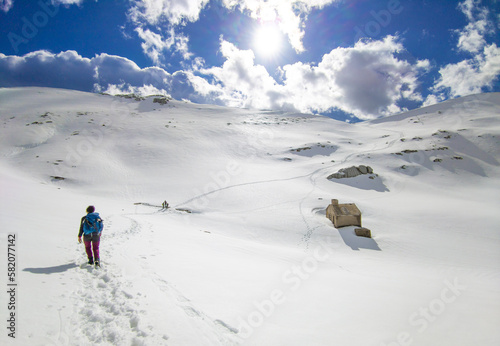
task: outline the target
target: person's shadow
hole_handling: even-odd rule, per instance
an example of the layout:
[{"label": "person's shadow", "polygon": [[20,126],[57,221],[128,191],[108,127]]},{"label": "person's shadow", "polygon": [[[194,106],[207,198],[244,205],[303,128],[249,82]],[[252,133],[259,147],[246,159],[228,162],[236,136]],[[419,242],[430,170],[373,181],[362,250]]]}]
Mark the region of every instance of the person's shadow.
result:
[{"label": "person's shadow", "polygon": [[24,268],[23,271],[24,271],[36,274],[51,274],[64,272],[74,268],[78,267],[78,265],[74,263],[69,263],[62,265],[49,267],[35,268]]}]

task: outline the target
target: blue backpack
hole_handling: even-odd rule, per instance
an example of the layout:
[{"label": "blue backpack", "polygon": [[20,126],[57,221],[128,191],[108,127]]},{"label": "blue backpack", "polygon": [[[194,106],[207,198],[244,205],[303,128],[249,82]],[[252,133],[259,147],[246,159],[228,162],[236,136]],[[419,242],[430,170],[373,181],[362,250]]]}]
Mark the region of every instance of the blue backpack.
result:
[{"label": "blue backpack", "polygon": [[85,216],[85,219],[83,224],[83,228],[84,234],[99,233],[101,233],[103,229],[103,221],[100,217],[99,214],[94,212],[95,213],[90,213]]}]

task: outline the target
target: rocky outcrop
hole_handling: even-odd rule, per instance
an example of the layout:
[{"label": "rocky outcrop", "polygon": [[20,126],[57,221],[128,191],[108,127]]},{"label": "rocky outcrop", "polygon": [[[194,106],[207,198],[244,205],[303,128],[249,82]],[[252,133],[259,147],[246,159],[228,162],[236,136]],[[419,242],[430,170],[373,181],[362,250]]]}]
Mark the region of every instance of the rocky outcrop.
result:
[{"label": "rocky outcrop", "polygon": [[355,228],[355,232],[356,236],[364,237],[369,238],[371,238],[371,230],[367,228],[361,227],[363,228]]},{"label": "rocky outcrop", "polygon": [[331,175],[326,178],[328,179],[333,179],[350,178],[358,176],[364,174],[371,174],[373,173],[373,169],[369,166],[361,165],[357,166],[352,166],[347,168],[343,168],[338,171],[337,173],[331,174]]}]

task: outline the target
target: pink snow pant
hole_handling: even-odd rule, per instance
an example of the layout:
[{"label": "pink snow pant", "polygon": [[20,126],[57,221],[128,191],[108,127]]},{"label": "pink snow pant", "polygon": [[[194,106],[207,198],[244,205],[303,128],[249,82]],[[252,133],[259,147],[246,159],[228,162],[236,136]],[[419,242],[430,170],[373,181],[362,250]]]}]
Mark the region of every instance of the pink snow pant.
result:
[{"label": "pink snow pant", "polygon": [[93,259],[97,260],[101,257],[99,257],[99,252],[100,234],[96,233],[92,233],[84,236],[84,239],[85,249],[89,260],[93,260]]}]

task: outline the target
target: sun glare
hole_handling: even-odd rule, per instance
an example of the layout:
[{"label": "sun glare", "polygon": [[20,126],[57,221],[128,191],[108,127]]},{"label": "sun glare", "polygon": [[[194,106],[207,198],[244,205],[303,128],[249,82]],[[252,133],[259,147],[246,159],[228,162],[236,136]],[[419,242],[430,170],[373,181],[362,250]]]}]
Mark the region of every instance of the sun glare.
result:
[{"label": "sun glare", "polygon": [[274,23],[264,23],[259,25],[259,26],[254,34],[253,45],[258,55],[268,58],[274,57],[278,54],[282,47],[283,34],[281,32],[278,26]]}]

